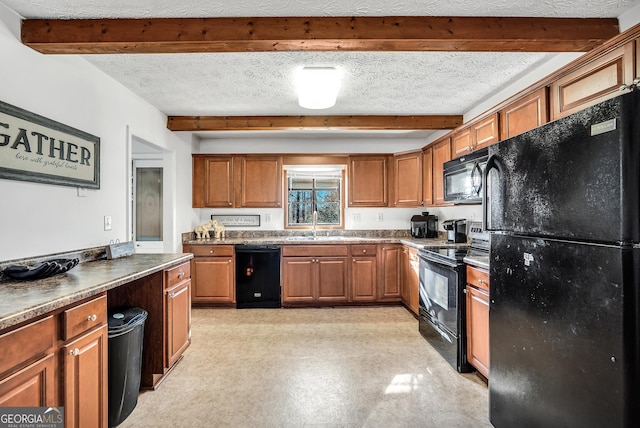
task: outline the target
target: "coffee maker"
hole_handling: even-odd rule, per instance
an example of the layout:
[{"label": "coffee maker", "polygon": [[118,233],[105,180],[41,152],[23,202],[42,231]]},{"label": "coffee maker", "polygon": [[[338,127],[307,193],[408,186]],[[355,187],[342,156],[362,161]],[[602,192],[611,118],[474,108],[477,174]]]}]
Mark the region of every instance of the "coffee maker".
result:
[{"label": "coffee maker", "polygon": [[437,227],[438,217],[434,215],[431,215],[427,212],[422,212],[422,215],[415,215],[411,217],[411,238],[437,238]]},{"label": "coffee maker", "polygon": [[453,220],[446,220],[442,223],[443,227],[447,233],[447,238],[448,242],[459,243],[463,243],[467,241],[466,226],[466,219],[457,219]]}]

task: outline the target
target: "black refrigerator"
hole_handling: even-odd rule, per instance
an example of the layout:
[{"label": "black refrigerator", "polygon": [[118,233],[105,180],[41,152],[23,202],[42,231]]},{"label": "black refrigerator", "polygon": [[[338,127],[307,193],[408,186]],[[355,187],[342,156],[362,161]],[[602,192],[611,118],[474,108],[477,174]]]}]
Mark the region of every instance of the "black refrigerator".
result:
[{"label": "black refrigerator", "polygon": [[491,146],[485,174],[484,217],[490,236],[490,347],[489,402],[490,420],[495,427],[623,427],[640,426],[640,315],[640,91],[635,91],[604,102]]}]

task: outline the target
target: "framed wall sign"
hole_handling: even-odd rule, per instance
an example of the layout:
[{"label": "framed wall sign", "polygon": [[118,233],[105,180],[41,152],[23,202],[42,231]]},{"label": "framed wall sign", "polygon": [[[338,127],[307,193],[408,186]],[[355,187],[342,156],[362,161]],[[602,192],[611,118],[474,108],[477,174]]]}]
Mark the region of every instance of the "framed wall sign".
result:
[{"label": "framed wall sign", "polygon": [[96,189],[100,189],[100,139],[95,136],[0,101],[0,178]]},{"label": "framed wall sign", "polygon": [[248,227],[260,227],[260,215],[211,215],[211,219],[219,222],[225,226]]}]

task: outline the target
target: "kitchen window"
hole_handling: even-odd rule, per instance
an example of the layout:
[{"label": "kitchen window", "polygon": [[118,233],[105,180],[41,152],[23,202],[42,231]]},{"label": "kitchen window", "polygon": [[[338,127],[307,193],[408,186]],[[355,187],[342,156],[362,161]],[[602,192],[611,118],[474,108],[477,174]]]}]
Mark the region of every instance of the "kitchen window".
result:
[{"label": "kitchen window", "polygon": [[316,228],[343,228],[343,169],[339,167],[316,169],[285,167],[287,187],[287,200],[286,209],[287,227],[296,228],[314,228],[314,218],[313,213],[317,211]]}]

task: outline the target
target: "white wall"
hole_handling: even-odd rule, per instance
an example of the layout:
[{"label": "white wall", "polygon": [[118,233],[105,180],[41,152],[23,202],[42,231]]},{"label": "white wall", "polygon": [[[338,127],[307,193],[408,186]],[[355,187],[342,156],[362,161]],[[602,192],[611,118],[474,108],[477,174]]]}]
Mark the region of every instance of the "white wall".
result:
[{"label": "white wall", "polygon": [[[0,261],[104,245],[113,239],[127,240],[127,201],[130,141],[133,135],[155,144],[173,155],[175,187],[171,190],[175,201],[172,235],[165,250],[180,251],[179,233],[190,229],[197,220],[191,206],[190,193],[181,189],[191,189],[191,173],[179,173],[175,171],[190,171],[193,144],[190,137],[178,136],[166,129],[166,116],[79,57],[43,55],[22,45],[19,40],[20,17],[0,3],[0,50],[4,63],[0,70],[0,100],[97,136],[101,139],[100,190],[86,190],[83,197],[79,197],[77,188],[0,179],[0,193],[2,200],[0,211]],[[113,228],[107,232],[103,230],[103,218],[106,214],[112,216]]]}]

